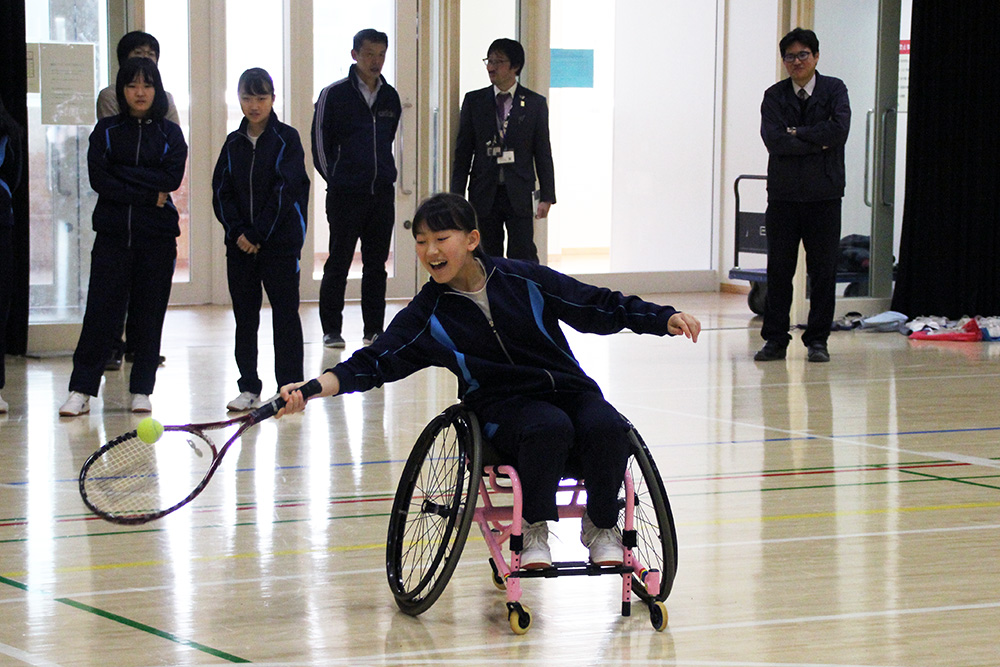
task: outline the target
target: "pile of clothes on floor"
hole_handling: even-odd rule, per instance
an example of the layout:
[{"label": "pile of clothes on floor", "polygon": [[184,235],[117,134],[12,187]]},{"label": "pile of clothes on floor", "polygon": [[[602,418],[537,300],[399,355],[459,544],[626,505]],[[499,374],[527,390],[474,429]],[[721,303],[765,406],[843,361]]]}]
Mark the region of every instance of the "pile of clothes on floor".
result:
[{"label": "pile of clothes on floor", "polygon": [[832,330],[857,330],[865,332],[898,332],[914,340],[928,340],[962,342],[1000,341],[1000,317],[964,317],[958,320],[952,320],[938,316],[923,316],[912,319],[901,313],[894,311],[887,311],[867,318],[856,312],[849,312],[842,318],[833,323]]}]

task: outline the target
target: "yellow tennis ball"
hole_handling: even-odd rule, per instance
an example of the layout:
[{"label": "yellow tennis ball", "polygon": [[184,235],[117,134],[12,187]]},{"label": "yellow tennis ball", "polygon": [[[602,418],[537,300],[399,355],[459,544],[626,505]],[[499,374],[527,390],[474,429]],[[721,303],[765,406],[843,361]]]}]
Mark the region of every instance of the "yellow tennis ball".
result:
[{"label": "yellow tennis ball", "polygon": [[147,417],[140,422],[137,427],[137,435],[142,441],[148,444],[154,444],[162,435],[164,430],[162,424],[151,417]]}]

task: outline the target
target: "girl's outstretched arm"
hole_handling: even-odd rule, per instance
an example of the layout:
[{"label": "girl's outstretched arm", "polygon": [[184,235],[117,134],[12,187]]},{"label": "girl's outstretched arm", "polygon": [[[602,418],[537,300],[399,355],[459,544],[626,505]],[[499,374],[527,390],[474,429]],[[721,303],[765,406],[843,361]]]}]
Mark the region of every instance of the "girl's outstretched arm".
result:
[{"label": "girl's outstretched arm", "polygon": [[[307,383],[303,382],[287,384],[280,389],[280,395],[285,401],[285,406],[275,414],[277,418],[303,411],[307,403],[298,388]],[[332,372],[326,371],[316,378],[322,387],[322,391],[313,398],[337,395],[340,389],[339,380]]]}]

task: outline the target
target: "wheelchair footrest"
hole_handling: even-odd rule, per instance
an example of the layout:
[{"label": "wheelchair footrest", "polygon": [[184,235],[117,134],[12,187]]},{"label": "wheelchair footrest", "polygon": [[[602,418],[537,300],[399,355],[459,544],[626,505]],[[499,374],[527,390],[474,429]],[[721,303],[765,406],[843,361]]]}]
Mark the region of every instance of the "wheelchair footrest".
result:
[{"label": "wheelchair footrest", "polygon": [[565,562],[554,562],[551,567],[541,569],[521,570],[510,572],[509,578],[551,578],[565,576],[596,576],[614,574],[620,575],[635,573],[635,567],[621,565],[611,566],[601,566],[582,561],[569,561]]}]

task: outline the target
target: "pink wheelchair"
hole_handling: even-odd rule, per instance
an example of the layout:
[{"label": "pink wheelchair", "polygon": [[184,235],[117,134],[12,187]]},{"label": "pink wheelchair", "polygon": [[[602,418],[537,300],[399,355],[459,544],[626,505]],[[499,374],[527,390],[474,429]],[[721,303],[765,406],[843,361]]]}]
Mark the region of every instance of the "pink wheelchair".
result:
[{"label": "pink wheelchair", "polygon": [[[514,634],[526,634],[532,622],[530,609],[521,603],[521,579],[543,577],[616,575],[622,578],[621,616],[630,616],[633,593],[647,605],[653,627],[659,632],[667,627],[668,617],[664,602],[671,591],[677,567],[677,545],[674,521],[662,480],[643,440],[627,420],[632,450],[619,495],[619,523],[625,547],[621,566],[598,566],[585,562],[554,562],[551,568],[530,570],[520,569],[520,551],[522,547],[520,483],[515,468],[498,462],[494,453],[485,451],[476,416],[462,404],[453,405],[433,419],[419,436],[407,460],[396,493],[388,528],[386,561],[389,586],[400,609],[413,617],[429,609],[443,592],[459,560],[473,522],[478,524],[490,553],[493,583],[506,593],[507,618]],[[558,498],[570,501],[559,506],[559,518],[581,518],[585,509],[583,485],[578,480],[563,479]],[[509,546],[510,560],[504,558],[504,545]]]}]

